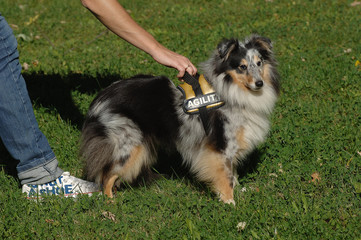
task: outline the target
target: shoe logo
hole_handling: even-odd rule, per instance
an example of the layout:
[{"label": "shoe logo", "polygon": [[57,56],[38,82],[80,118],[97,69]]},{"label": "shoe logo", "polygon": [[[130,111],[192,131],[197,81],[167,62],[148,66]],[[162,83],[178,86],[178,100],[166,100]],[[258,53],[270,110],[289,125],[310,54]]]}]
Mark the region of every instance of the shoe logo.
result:
[{"label": "shoe logo", "polygon": [[45,184],[35,185],[27,184],[30,188],[29,192],[28,197],[36,197],[40,195],[64,195],[73,194],[73,186],[70,184],[63,184],[62,181],[63,176],[60,176],[60,177],[52,182],[47,183]]}]

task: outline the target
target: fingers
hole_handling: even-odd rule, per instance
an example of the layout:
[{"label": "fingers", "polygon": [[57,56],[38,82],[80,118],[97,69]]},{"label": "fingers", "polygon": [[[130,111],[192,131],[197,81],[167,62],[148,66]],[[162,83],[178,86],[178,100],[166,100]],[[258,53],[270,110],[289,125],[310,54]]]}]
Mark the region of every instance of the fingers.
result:
[{"label": "fingers", "polygon": [[159,45],[161,46],[151,53],[151,56],[159,63],[165,66],[174,68],[179,71],[178,72],[177,78],[182,78],[186,70],[189,74],[194,75],[197,73],[197,68],[193,65],[189,59],[164,47],[165,46]]},{"label": "fingers", "polygon": [[197,73],[197,68],[187,59],[188,64],[184,66],[183,64],[181,67],[177,68],[177,69],[179,72],[177,76],[178,78],[182,78],[184,75],[186,71],[191,75],[193,76],[194,75]]}]

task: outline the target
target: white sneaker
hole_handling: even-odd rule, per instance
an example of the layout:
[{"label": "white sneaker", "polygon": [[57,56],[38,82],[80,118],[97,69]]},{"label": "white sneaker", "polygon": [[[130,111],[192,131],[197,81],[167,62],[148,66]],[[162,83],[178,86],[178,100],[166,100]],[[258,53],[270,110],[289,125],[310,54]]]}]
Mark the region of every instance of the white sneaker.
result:
[{"label": "white sneaker", "polygon": [[71,176],[69,172],[64,172],[60,177],[53,181],[45,184],[34,185],[30,184],[26,184],[22,186],[22,192],[27,194],[27,199],[40,199],[45,196],[56,195],[67,197],[75,197],[80,194],[86,194],[90,196],[96,192],[101,192],[101,188],[97,183],[90,182]]}]

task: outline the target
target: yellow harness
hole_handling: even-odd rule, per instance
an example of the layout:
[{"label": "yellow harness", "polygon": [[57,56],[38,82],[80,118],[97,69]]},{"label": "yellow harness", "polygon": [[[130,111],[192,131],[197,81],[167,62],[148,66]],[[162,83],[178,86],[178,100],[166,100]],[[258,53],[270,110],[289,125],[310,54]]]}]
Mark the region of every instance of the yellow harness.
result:
[{"label": "yellow harness", "polygon": [[209,129],[208,111],[219,108],[224,105],[224,103],[215,92],[211,85],[208,83],[203,74],[198,76],[198,74],[194,77],[190,75],[186,72],[183,78],[185,82],[177,87],[182,93],[184,97],[183,105],[183,109],[186,114],[200,114],[201,119],[205,130],[208,135]]}]

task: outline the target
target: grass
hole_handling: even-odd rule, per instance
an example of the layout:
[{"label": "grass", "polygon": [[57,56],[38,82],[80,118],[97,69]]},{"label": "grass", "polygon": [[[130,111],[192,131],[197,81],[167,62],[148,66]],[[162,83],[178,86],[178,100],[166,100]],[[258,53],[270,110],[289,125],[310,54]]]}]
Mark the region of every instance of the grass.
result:
[{"label": "grass", "polygon": [[[221,204],[205,186],[194,181],[175,163],[158,171],[172,174],[172,179],[161,179],[148,186],[128,188],[118,192],[112,204],[104,196],[82,197],[77,200],[51,198],[39,203],[23,199],[13,162],[3,146],[0,150],[0,239],[258,239],[361,239],[361,133],[361,67],[356,65],[357,60],[361,61],[361,6],[351,6],[352,1],[272,1],[258,0],[172,1],[121,1],[123,5],[137,21],[167,47],[187,56],[196,64],[205,60],[223,37],[243,37],[255,32],[273,39],[282,79],[282,93],[272,118],[272,127],[268,140],[250,156],[250,160],[240,171],[240,183],[235,192],[236,207]],[[140,73],[167,75],[176,81],[176,72],[157,64],[147,55],[109,33],[78,1],[47,1],[3,0],[1,4],[2,14],[12,26],[19,43],[20,58],[39,126],[47,137],[60,162],[60,166],[78,177],[82,176],[82,165],[77,156],[81,123],[90,103],[98,91],[113,81]],[[177,156],[167,156],[173,160]]]}]

